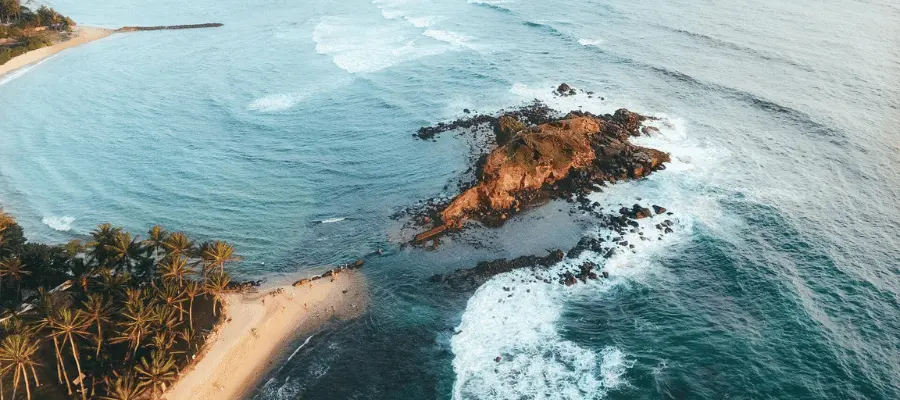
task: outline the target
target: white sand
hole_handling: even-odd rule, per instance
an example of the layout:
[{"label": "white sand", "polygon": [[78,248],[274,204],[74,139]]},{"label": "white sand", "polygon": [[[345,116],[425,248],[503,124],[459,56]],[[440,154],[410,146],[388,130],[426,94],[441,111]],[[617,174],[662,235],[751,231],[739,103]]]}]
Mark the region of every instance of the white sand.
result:
[{"label": "white sand", "polygon": [[[300,334],[314,330],[333,318],[346,319],[360,315],[367,304],[368,298],[365,281],[361,272],[343,271],[334,278],[327,277],[299,287],[284,286],[262,290],[255,294],[231,294],[227,300],[226,320],[212,336],[198,362],[184,372],[177,383],[163,394],[166,400],[216,400],[237,399],[247,395],[284,354],[284,347]],[[279,288],[283,292],[273,294]]]},{"label": "white sand", "polygon": [[78,27],[72,33],[73,37],[71,39],[46,47],[31,51],[13,58],[4,64],[0,65],[0,77],[6,74],[21,68],[40,61],[60,52],[64,50],[97,40],[108,36],[116,31],[107,29],[91,27]]}]

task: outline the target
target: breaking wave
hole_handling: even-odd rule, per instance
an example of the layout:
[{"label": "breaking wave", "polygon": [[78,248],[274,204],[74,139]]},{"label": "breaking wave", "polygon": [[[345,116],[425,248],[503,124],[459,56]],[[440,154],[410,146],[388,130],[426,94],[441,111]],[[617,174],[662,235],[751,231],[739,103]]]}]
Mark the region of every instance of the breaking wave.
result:
[{"label": "breaking wave", "polygon": [[583,46],[595,46],[595,47],[599,46],[604,43],[604,40],[600,39],[580,39],[579,38],[578,43]]},{"label": "breaking wave", "polygon": [[474,38],[452,31],[428,29],[423,34],[423,35],[452,45],[458,47],[469,47],[471,46],[467,43]]},{"label": "breaking wave", "polygon": [[48,217],[42,217],[42,223],[57,231],[66,232],[70,231],[72,229],[72,225],[76,218],[69,216],[52,216]]}]

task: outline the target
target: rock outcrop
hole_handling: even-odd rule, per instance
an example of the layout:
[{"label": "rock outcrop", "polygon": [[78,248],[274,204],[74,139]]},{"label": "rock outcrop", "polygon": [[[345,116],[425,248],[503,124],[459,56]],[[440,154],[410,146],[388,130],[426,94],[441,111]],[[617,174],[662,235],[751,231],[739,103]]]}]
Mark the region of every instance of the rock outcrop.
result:
[{"label": "rock outcrop", "polygon": [[522,268],[545,267],[551,266],[563,260],[566,254],[560,250],[556,250],[545,256],[524,256],[510,260],[502,259],[482,262],[473,268],[465,269],[461,269],[446,275],[436,275],[431,277],[431,281],[435,282],[444,283],[456,290],[473,290],[478,287],[492,277],[499,274]]},{"label": "rock outcrop", "polygon": [[488,223],[501,223],[514,213],[540,198],[542,192],[570,195],[592,190],[595,185],[622,180],[641,178],[664,166],[669,160],[669,154],[657,150],[635,146],[628,141],[630,137],[641,135],[641,124],[648,118],[621,108],[612,115],[595,116],[589,113],[573,112],[563,118],[528,128],[518,119],[512,116],[500,116],[494,126],[498,147],[489,153],[477,166],[477,184],[453,199],[441,212],[433,228],[416,236],[415,243],[421,243],[433,239],[448,230],[461,228],[465,221],[473,219]]}]

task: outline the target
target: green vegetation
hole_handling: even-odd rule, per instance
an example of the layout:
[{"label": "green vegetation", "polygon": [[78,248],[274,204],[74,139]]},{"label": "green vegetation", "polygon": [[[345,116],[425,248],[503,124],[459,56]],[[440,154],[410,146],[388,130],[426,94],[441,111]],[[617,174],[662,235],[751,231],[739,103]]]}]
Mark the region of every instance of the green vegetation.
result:
[{"label": "green vegetation", "polygon": [[35,12],[21,4],[19,0],[0,0],[0,64],[4,64],[12,58],[32,50],[51,45],[54,41],[63,39],[70,32],[75,23],[69,18],[60,14],[53,9],[42,5]]},{"label": "green vegetation", "polygon": [[65,245],[54,246],[28,242],[21,228],[12,217],[0,211],[0,394],[0,398],[92,398],[113,399],[158,398],[199,351],[209,330],[218,322],[219,307],[224,295],[234,288],[224,266],[238,259],[232,245],[220,240],[197,245],[181,232],[170,233],[158,225],[151,228],[145,241],[109,224],[99,225],[88,242],[73,241]]}]

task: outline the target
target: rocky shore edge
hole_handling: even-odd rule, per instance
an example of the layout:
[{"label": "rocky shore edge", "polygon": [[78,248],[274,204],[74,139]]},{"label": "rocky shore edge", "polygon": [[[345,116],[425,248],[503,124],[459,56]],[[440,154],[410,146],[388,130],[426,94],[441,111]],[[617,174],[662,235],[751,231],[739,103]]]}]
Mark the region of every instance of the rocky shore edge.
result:
[{"label": "rocky shore edge", "polygon": [[[430,200],[424,208],[411,212],[414,222],[425,230],[412,239],[413,244],[436,248],[445,233],[462,230],[468,221],[477,221],[489,226],[501,226],[510,216],[554,198],[576,198],[584,204],[588,194],[609,183],[644,178],[655,171],[664,169],[671,156],[664,152],[631,144],[631,137],[657,134],[658,129],[643,123],[654,118],[638,114],[623,108],[611,114],[597,115],[582,111],[559,112],[536,100],[531,105],[495,115],[477,114],[451,122],[421,128],[414,136],[424,140],[433,140],[443,132],[466,130],[482,135],[489,126],[491,136],[482,152],[467,173],[475,176],[472,180],[459,182],[460,194],[451,199]],[[569,96],[577,91],[563,83],[554,93],[558,96]]]},{"label": "rocky shore edge", "polygon": [[[566,252],[561,249],[549,251],[547,255],[530,255],[509,259],[502,258],[478,263],[475,267],[462,269],[446,274],[433,275],[429,281],[446,285],[456,291],[473,291],[494,276],[519,269],[547,269],[567,259],[576,260],[585,252],[590,251],[607,259],[611,258],[618,252],[633,251],[635,244],[623,239],[626,234],[637,234],[640,241],[653,240],[662,240],[664,235],[674,233],[674,214],[657,205],[642,205],[637,203],[629,207],[622,206],[617,212],[604,213],[591,205],[587,206],[598,220],[600,227],[608,229],[606,236],[587,235],[582,237],[577,244]],[[593,280],[609,278],[608,272],[595,262],[589,260],[581,262],[559,275],[555,282],[568,286]],[[655,224],[646,230],[637,220],[652,219]],[[555,280],[545,278],[544,282],[550,284]]]}]

